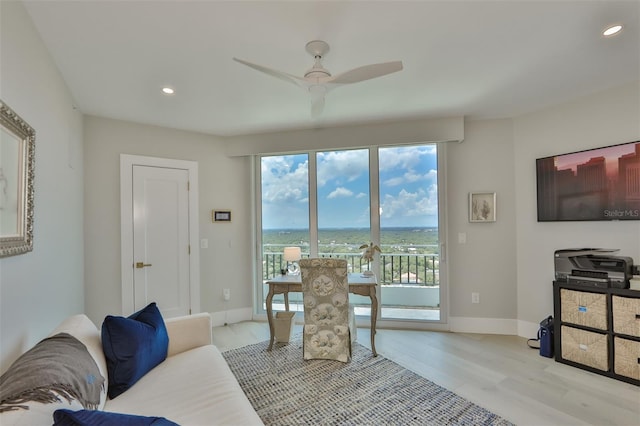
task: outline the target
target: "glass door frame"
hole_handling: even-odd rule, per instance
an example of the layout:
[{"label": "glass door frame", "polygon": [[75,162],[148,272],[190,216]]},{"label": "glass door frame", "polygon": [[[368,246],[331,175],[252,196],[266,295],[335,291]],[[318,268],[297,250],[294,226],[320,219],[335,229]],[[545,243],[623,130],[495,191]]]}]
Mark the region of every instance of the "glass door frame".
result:
[{"label": "glass door frame", "polygon": [[[440,251],[439,276],[440,288],[440,320],[421,320],[382,318],[381,283],[377,284],[378,307],[377,316],[378,325],[384,327],[398,327],[408,329],[448,330],[448,302],[449,298],[448,273],[446,202],[446,142],[437,142],[438,186],[438,227]],[[266,312],[263,307],[265,296],[264,291],[262,263],[262,216],[260,207],[262,203],[261,182],[261,155],[251,157],[252,183],[252,213],[255,226],[252,232],[255,244],[253,256],[255,260],[253,269],[254,285],[254,300],[253,313],[254,319],[266,319]],[[365,147],[369,152],[369,166],[370,206],[377,206],[370,209],[370,230],[372,241],[380,241],[380,219],[379,162],[378,149],[382,147],[398,147],[403,145],[388,144]],[[308,183],[309,187],[309,220],[310,256],[318,256],[317,203],[317,153],[325,150],[310,150],[282,153],[281,155],[307,154],[309,163]],[[373,265],[376,270],[380,270],[380,256],[376,256]],[[431,143],[402,144],[406,146],[419,145],[426,145]],[[333,151],[352,150],[352,148],[326,150]],[[276,154],[264,155],[271,156]]]}]

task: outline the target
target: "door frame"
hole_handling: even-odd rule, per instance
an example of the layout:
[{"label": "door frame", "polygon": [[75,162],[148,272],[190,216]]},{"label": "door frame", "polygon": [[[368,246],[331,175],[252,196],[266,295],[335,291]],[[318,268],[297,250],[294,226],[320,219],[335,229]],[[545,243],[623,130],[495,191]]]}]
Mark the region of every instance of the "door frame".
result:
[{"label": "door frame", "polygon": [[121,221],[121,279],[122,311],[123,315],[129,315],[134,312],[134,270],[132,261],[133,257],[133,166],[142,166],[181,169],[187,170],[189,179],[189,236],[190,254],[189,259],[190,277],[189,281],[190,293],[190,312],[194,314],[200,312],[200,284],[199,247],[198,238],[199,234],[198,185],[198,165],[197,161],[181,160],[124,154],[120,154],[120,187]]}]

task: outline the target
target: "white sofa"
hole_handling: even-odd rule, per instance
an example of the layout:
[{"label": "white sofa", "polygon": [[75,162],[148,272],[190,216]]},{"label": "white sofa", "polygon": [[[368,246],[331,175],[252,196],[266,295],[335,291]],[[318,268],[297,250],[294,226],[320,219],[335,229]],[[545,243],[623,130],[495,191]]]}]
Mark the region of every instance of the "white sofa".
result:
[{"label": "white sofa", "polygon": [[[165,323],[169,337],[169,345],[167,359],[151,370],[129,389],[114,399],[108,399],[106,395],[107,382],[98,409],[104,411],[165,418],[181,425],[259,425],[263,424],[245,395],[220,352],[212,343],[211,332],[211,317],[205,313],[182,317],[166,319]],[[107,380],[107,368],[99,329],[84,315],[76,315],[68,318],[53,331],[51,335],[63,332],[69,333],[85,345],[98,366],[103,377]],[[58,409],[82,410],[82,406],[76,401],[69,402],[63,399],[58,403],[46,404],[29,402],[29,410],[17,410],[0,413],[0,425],[53,425],[53,412]]]}]

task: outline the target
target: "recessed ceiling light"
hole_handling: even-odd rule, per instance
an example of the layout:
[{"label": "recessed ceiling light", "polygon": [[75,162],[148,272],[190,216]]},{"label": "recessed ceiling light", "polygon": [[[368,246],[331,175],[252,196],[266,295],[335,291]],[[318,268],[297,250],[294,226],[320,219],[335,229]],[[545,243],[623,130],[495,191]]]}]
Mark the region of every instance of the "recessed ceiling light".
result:
[{"label": "recessed ceiling light", "polygon": [[603,35],[607,37],[610,36],[612,36],[619,33],[622,29],[623,28],[622,25],[615,25],[610,27],[609,27],[603,31]]},{"label": "recessed ceiling light", "polygon": [[173,89],[169,87],[163,87],[162,90],[163,93],[169,95],[174,94],[174,89]]}]

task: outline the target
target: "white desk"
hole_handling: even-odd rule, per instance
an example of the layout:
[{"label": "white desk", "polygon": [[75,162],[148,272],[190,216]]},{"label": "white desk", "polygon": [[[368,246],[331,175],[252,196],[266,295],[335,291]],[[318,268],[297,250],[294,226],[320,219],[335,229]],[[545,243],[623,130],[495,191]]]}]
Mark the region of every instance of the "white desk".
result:
[{"label": "white desk", "polygon": [[[269,290],[266,299],[266,309],[270,332],[270,343],[268,349],[271,350],[274,342],[274,326],[272,300],[274,295],[279,294],[284,294],[285,306],[286,311],[289,311],[289,307],[288,292],[302,292],[301,275],[280,275],[270,279],[266,282],[269,286]],[[368,277],[363,276],[359,273],[348,273],[349,293],[370,297],[371,303],[371,325],[370,329],[371,347],[374,356],[377,356],[375,345],[375,339],[378,303],[376,292],[376,287],[377,283],[375,275]]]}]

